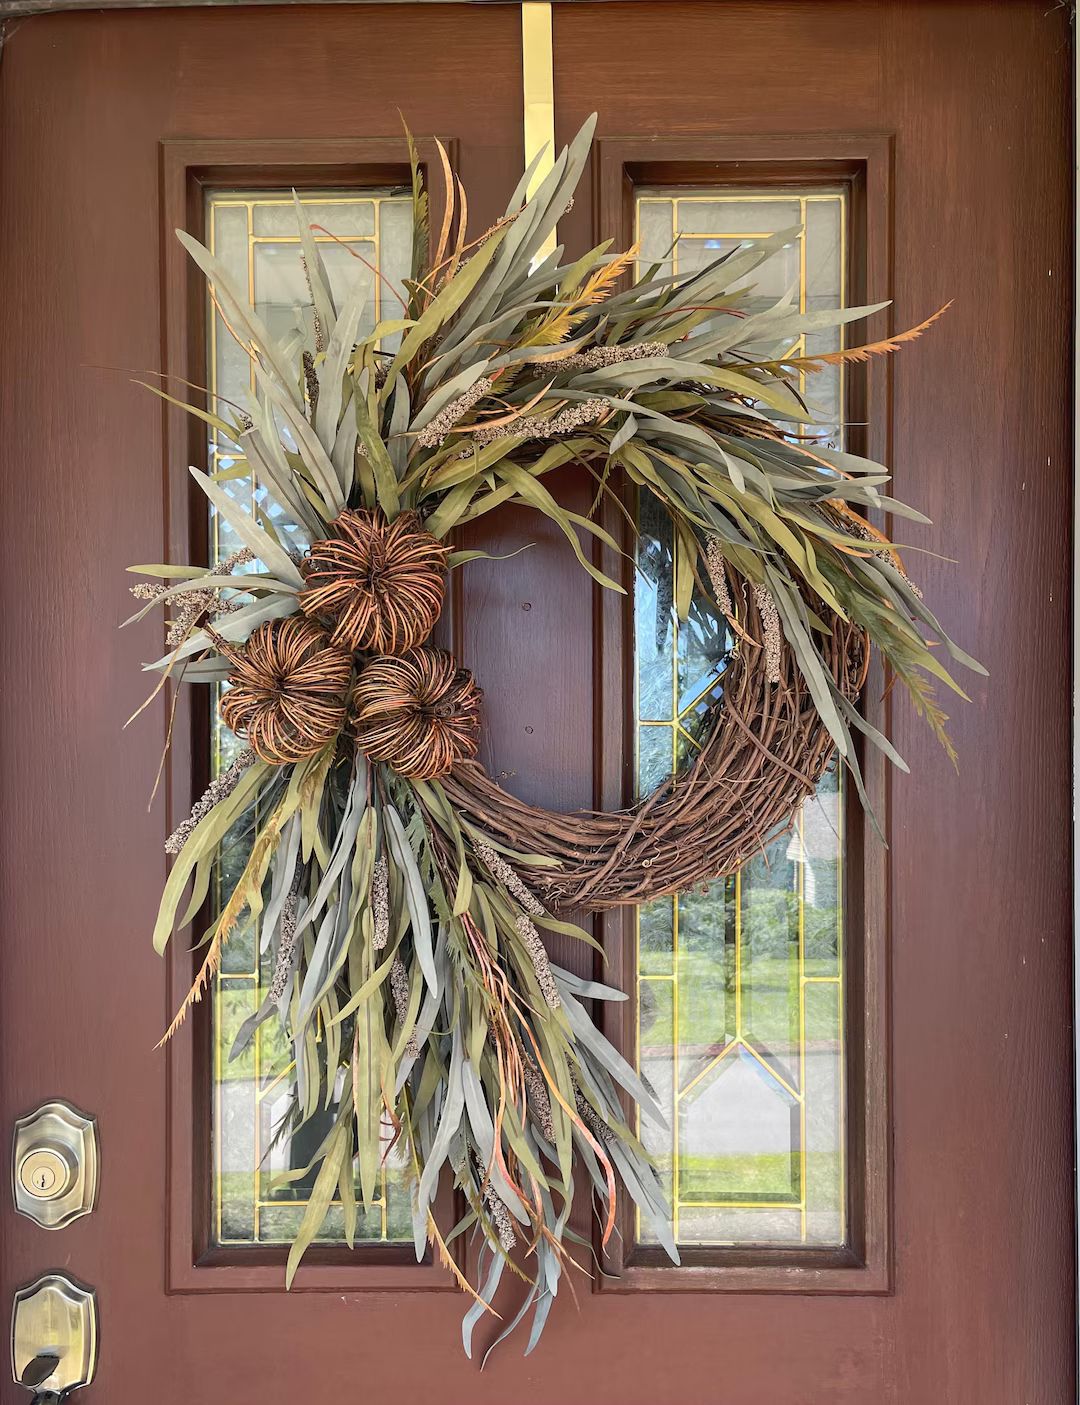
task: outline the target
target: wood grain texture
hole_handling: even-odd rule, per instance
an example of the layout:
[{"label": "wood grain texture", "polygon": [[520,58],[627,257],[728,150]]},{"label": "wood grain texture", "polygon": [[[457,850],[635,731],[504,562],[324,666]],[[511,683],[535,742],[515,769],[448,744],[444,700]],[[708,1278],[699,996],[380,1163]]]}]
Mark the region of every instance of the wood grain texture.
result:
[{"label": "wood grain texture", "polygon": [[[931,604],[991,671],[991,681],[974,680],[972,704],[952,707],[959,777],[903,701],[895,699],[893,733],[913,775],[889,777],[895,1297],[800,1304],[764,1297],[724,1298],[722,1309],[642,1305],[640,1327],[664,1342],[666,1359],[695,1360],[683,1389],[721,1378],[731,1399],[785,1401],[1070,1401],[1073,1397],[1073,1288],[1070,981],[1069,626],[1071,223],[1068,177],[1069,37],[1059,16],[1025,4],[820,5],[731,3],[722,14],[710,7],[555,11],[556,97],[560,141],[596,106],[601,138],[744,135],[750,147],[772,132],[890,133],[894,142],[893,290],[895,326],[911,325],[950,297],[956,302],[940,332],[891,364],[888,448],[898,494],[933,517],[934,529],[903,537],[958,561],[913,556]],[[767,1339],[784,1355],[782,1365],[757,1351]],[[704,1330],[711,1310],[724,1325],[715,1338]],[[630,1366],[610,1386],[633,1391]],[[585,239],[585,210],[569,216]]]},{"label": "wood grain texture", "polygon": [[[323,1291],[282,1291],[167,1292],[166,1062],[152,1051],[170,1012],[165,973],[147,940],[164,872],[165,804],[144,809],[164,730],[161,713],[121,735],[120,723],[142,699],[146,637],[114,629],[126,612],[124,565],[153,557],[166,535],[161,410],[113,367],[156,368],[162,363],[159,143],[166,139],[398,138],[397,107],[419,134],[453,134],[477,229],[493,219],[521,169],[520,39],[516,6],[378,5],[62,15],[29,18],[10,28],[0,83],[0,244],[6,304],[0,349],[6,537],[0,577],[9,614],[0,641],[4,929],[0,975],[1,1131],[37,1100],[62,1094],[101,1117],[103,1164],[99,1210],[54,1237],[4,1212],[3,1290],[61,1263],[100,1289],[104,1353],[87,1401],[282,1405],[337,1396],[473,1402],[736,1402],[740,1405],[1062,1405],[1073,1398],[1073,1325],[1069,838],[1069,615],[1071,243],[1068,23],[1045,3],[683,1],[559,5],[554,20],[558,139],[598,108],[603,138],[892,134],[895,324],[909,325],[952,296],[951,316],[891,367],[886,431],[899,492],[935,519],[918,542],[960,561],[917,558],[929,601],[993,673],[954,714],[959,777],[900,702],[892,726],[914,774],[889,779],[894,1295],[589,1294],[558,1304],[538,1353],[524,1361],[511,1345],[480,1376],[457,1346],[461,1301],[451,1293]],[[489,550],[536,542],[512,562],[476,564],[459,588],[455,629],[489,699],[484,761],[522,794],[547,805],[589,804],[612,778],[597,700],[619,671],[621,625],[544,525],[519,513],[479,533]],[[589,240],[594,216],[585,190],[560,230],[574,250]],[[568,473],[558,490],[579,506],[592,491]],[[5,1380],[0,1401],[27,1398]]]}]

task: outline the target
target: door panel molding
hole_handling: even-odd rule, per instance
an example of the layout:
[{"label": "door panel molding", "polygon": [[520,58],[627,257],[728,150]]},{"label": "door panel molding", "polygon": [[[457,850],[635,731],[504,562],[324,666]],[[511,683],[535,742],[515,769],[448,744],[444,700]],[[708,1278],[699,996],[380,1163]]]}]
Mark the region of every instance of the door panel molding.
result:
[{"label": "door panel molding", "polygon": [[[205,195],[215,189],[256,188],[269,189],[400,186],[410,181],[406,139],[337,137],[328,139],[166,139],[160,143],[162,367],[165,375],[206,385],[205,282],[173,233],[178,227],[203,236]],[[212,1241],[211,1000],[201,1000],[166,1049],[168,1093],[167,1148],[167,1292],[174,1293],[241,1291],[285,1292],[284,1268],[289,1246],[215,1246]],[[355,1292],[418,1289],[453,1290],[452,1277],[427,1254],[419,1264],[411,1245],[367,1244],[350,1251],[345,1245],[312,1245],[297,1273],[293,1291]],[[206,445],[201,421],[162,401],[164,561],[202,560],[209,546],[206,499],[192,490],[188,464],[205,465]],[[163,776],[167,833],[183,820],[210,777],[210,714],[208,690],[180,688],[171,749]],[[190,930],[176,934],[167,951],[167,1019],[180,1004],[199,965],[191,937],[205,925],[198,917]],[[440,165],[434,137],[415,140],[433,206],[433,222],[439,227],[442,199]],[[443,1191],[439,1208],[449,1223],[454,1210],[452,1192]],[[443,139],[453,171],[457,169],[457,140]]]},{"label": "door panel molding", "polygon": [[[840,1248],[680,1248],[682,1266],[670,1266],[662,1249],[634,1245],[635,1215],[624,1199],[617,1233],[602,1254],[611,1277],[595,1276],[596,1292],[681,1291],[889,1294],[892,1290],[890,1129],[889,852],[865,819],[849,784],[845,815],[844,928],[849,940],[845,981],[848,1245]],[[849,192],[852,236],[848,243],[847,278],[850,304],[886,301],[892,294],[892,135],[885,133],[604,139],[597,141],[594,159],[593,242],[613,236],[621,249],[632,243],[634,194],[641,186],[746,186],[843,184]],[[628,596],[598,591],[599,633],[604,641],[599,710],[600,805],[613,809],[633,801],[633,726],[626,683],[633,647],[631,543],[623,539],[622,573]],[[849,368],[846,392],[854,451],[888,464],[891,444],[890,368],[886,357]],[[605,980],[631,995],[625,1002],[603,1002],[600,1017],[606,1035],[631,1058],[636,1036],[633,913],[617,910],[604,916]],[[889,785],[884,758],[878,749],[866,746],[859,751],[871,804],[888,832]],[[867,720],[889,734],[891,709],[879,663],[875,660],[864,693]],[[869,339],[893,330],[890,308],[870,319]]]}]

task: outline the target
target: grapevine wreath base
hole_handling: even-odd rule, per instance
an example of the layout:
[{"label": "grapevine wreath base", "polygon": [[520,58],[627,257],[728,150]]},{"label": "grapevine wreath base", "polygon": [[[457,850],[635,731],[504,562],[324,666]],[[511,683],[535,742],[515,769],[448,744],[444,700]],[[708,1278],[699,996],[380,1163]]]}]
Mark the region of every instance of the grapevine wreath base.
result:
[{"label": "grapevine wreath base", "polygon": [[[312,303],[285,340],[275,339],[208,250],[181,232],[225,324],[251,361],[254,390],[246,404],[187,405],[230,449],[233,467],[193,477],[244,545],[215,566],[140,566],[138,620],[160,605],[169,617],[158,685],[211,684],[238,750],[165,844],[173,858],[153,936],[157,949],[194,922],[202,964],[167,1038],[204,992],[241,925],[255,921],[272,973],[262,1004],[238,1035],[234,1055],[276,1018],[292,1048],[291,1099],[277,1137],[317,1118],[331,1121],[311,1163],[285,1175],[314,1181],[285,1274],[289,1283],[332,1203],[340,1203],[348,1242],[390,1156],[410,1180],[416,1254],[433,1251],[472,1299],[462,1326],[465,1351],[507,1270],[525,1283],[518,1311],[491,1333],[498,1340],[531,1316],[528,1350],[537,1342],[567,1269],[589,1269],[588,1241],[570,1226],[575,1197],[588,1196],[606,1244],[620,1184],[677,1262],[662,1186],[637,1127],[665,1120],[652,1091],[593,1023],[590,1002],[626,996],[550,963],[545,933],[593,940],[559,913],[645,901],[736,870],[787,824],[837,753],[862,793],[854,731],[900,760],[854,707],[874,647],[944,742],[932,678],[958,691],[941,657],[978,668],[945,634],[868,512],[919,516],[882,493],[886,471],[825,443],[799,385],[825,364],[889,352],[922,330],[823,357],[794,354],[804,335],[881,310],[801,313],[788,296],[763,312],[751,304],[747,278],[800,231],[749,242],[684,278],[634,266],[635,250],[612,254],[604,243],[573,262],[541,252],[572,197],[589,153],[590,121],[528,200],[527,172],[501,220],[470,240],[463,192],[442,153],[446,198],[439,231],[429,230],[428,196],[413,161],[413,266],[396,315],[361,336],[364,285],[339,307],[298,201],[300,247]],[[477,679],[431,642],[451,569],[500,569],[454,547],[456,529],[510,502],[548,516],[601,587],[623,589],[595,563],[620,549],[594,516],[569,513],[546,490],[545,475],[569,463],[595,478],[598,502],[628,485],[669,519],[675,610],[704,609],[729,645],[689,767],[625,812],[558,815],[523,804],[494,783],[478,763],[483,701]],[[439,1183],[450,1182],[461,1218],[442,1224],[433,1209]],[[470,1284],[460,1266],[462,1237],[474,1237],[479,1279]],[[257,506],[229,484],[253,478],[261,485]]]},{"label": "grapevine wreath base", "polygon": [[[703,743],[688,767],[627,811],[562,813],[527,805],[509,794],[477,763],[462,763],[443,781],[447,796],[462,815],[503,842],[555,859],[555,867],[518,864],[522,879],[558,908],[596,911],[686,891],[721,874],[734,873],[792,824],[804,799],[812,793],[835,752],[834,742],[814,707],[790,648],[780,642],[771,668],[766,661],[766,635],[776,627],[766,599],[749,592],[738,617],[743,631],[724,671],[722,696],[711,706],[703,728]],[[832,636],[821,651],[838,689],[854,703],[862,687],[868,656],[862,632],[834,619]],[[746,587],[731,573],[728,580],[729,600]]]}]

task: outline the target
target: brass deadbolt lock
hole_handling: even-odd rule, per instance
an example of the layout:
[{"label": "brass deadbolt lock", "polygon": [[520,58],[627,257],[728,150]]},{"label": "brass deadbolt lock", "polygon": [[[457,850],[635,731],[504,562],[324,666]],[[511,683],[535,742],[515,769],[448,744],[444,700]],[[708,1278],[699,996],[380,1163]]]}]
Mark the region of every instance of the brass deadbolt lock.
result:
[{"label": "brass deadbolt lock", "polygon": [[16,1121],[13,1151],[13,1189],[16,1209],[46,1229],[58,1229],[92,1210],[96,1198],[98,1175],[98,1149],[96,1122],[62,1101],[53,1101]]}]

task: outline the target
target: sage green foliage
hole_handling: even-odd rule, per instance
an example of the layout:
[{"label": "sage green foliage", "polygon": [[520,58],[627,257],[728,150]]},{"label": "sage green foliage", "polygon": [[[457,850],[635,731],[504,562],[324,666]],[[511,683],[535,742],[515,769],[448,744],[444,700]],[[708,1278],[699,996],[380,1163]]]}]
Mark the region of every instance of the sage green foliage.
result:
[{"label": "sage green foliage", "polygon": [[[789,366],[775,361],[805,332],[875,311],[801,314],[786,302],[755,316],[738,316],[747,295],[732,288],[798,234],[793,230],[744,247],[684,280],[651,274],[621,291],[615,281],[628,262],[601,245],[571,264],[541,250],[580,181],[595,123],[588,122],[527,202],[525,174],[501,222],[474,246],[442,240],[429,266],[428,197],[414,176],[414,272],[404,313],[358,341],[362,293],[337,308],[319,251],[298,210],[303,255],[322,340],[277,342],[205,247],[178,231],[252,359],[256,390],[247,406],[187,407],[230,441],[305,544],[325,536],[345,505],[417,510],[441,538],[506,503],[526,504],[556,523],[580,562],[605,588],[622,588],[594,559],[590,535],[615,554],[618,545],[597,521],[564,510],[543,485],[549,471],[575,461],[596,477],[599,497],[617,472],[657,499],[674,519],[678,603],[686,609],[710,538],[746,579],[768,587],[815,704],[854,775],[853,727],[893,754],[837,689],[818,645],[835,613],[867,630],[937,728],[943,722],[926,685],[930,675],[956,687],[927,642],[974,667],[943,632],[892,557],[839,527],[829,502],[918,517],[881,493],[888,476],[878,465],[815,445],[812,453],[782,435],[808,419]],[[593,1024],[588,1004],[623,994],[536,961],[527,926],[591,939],[508,886],[479,851],[540,867],[551,860],[506,850],[457,814],[438,782],[411,783],[341,746],[295,766],[251,765],[235,790],[195,827],[172,869],[154,935],[158,949],[202,907],[225,833],[246,815],[252,822],[251,856],[209,932],[195,1000],[246,907],[287,971],[280,1000],[269,995],[237,1040],[241,1049],[263,1019],[280,1019],[295,1058],[291,1126],[330,1111],[332,1125],[306,1175],[318,1167],[309,1207],[289,1258],[289,1281],[333,1200],[341,1199],[349,1238],[356,1220],[355,1185],[370,1206],[390,1143],[401,1151],[412,1176],[416,1254],[431,1242],[447,1261],[466,1232],[480,1236],[480,1281],[462,1328],[465,1351],[510,1259],[508,1226],[530,1247],[523,1305],[502,1336],[531,1314],[531,1350],[560,1286],[574,1192],[589,1194],[604,1226],[618,1178],[677,1261],[657,1176],[621,1104],[628,1093],[645,1117],[664,1121],[651,1091]],[[197,567],[136,567],[182,589],[214,589],[238,607],[213,625],[224,639],[242,642],[259,622],[295,612],[302,583],[296,560],[266,514],[254,515],[195,468],[193,477],[257,560],[252,573],[225,578]],[[148,669],[187,681],[218,682],[228,671],[206,631],[198,629]],[[598,408],[568,433],[525,437],[520,426],[584,405]],[[656,352],[582,370],[565,359],[592,349],[657,344]],[[467,1207],[459,1225],[437,1227],[430,1210],[442,1180],[450,1179]],[[389,929],[378,946],[372,894],[377,863],[389,871]],[[521,1070],[539,1070],[546,1095],[524,1097]],[[457,417],[454,407],[484,377],[495,385]],[[395,1007],[389,978],[400,961],[408,999]],[[310,397],[302,364],[305,351],[319,391]],[[401,336],[396,353],[379,350],[388,336]]]}]

